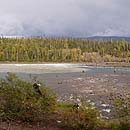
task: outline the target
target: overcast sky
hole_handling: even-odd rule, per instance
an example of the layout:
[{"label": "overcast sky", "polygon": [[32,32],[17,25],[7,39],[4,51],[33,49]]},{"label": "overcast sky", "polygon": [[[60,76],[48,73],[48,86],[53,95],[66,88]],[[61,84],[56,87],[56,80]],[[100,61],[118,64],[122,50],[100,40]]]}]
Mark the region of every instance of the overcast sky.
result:
[{"label": "overcast sky", "polygon": [[33,35],[39,36],[37,35],[56,36],[72,36],[81,37],[99,35],[107,35],[130,36],[130,0],[0,0],[0,34],[7,35]]}]

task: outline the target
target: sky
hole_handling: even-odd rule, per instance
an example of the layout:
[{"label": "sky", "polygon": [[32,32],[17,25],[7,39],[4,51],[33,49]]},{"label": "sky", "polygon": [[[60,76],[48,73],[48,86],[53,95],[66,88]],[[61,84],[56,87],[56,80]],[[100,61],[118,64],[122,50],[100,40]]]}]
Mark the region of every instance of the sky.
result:
[{"label": "sky", "polygon": [[0,35],[13,36],[15,35],[20,36],[48,36],[69,37],[77,37],[100,36],[130,36],[130,0],[0,0]]}]

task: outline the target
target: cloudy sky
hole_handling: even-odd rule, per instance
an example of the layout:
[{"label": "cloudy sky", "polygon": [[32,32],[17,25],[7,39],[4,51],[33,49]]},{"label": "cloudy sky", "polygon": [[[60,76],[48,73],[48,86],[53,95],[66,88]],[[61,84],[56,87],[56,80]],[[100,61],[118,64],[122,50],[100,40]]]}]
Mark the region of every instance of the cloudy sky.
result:
[{"label": "cloudy sky", "polygon": [[26,35],[32,36],[36,35],[36,36],[40,35],[51,36],[70,36],[81,37],[99,35],[104,35],[108,36],[112,35],[125,36],[130,36],[130,0],[0,0],[0,34],[7,35],[23,35],[28,36]]}]

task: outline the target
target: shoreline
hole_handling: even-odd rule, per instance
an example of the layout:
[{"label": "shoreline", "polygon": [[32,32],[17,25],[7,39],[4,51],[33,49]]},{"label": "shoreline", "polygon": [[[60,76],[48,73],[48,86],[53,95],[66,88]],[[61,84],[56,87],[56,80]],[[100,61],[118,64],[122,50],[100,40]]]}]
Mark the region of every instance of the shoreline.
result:
[{"label": "shoreline", "polygon": [[99,63],[91,62],[0,62],[0,65],[8,64],[6,65],[10,64],[9,65],[14,64],[18,65],[16,64],[23,65],[41,65],[39,64],[44,65],[52,65],[50,64],[55,65],[63,65],[61,64],[66,65],[64,64],[69,65],[81,65],[85,66],[83,65],[87,66],[91,66],[104,67],[128,67],[129,69],[130,65],[130,61],[129,63],[127,62],[103,62]]}]

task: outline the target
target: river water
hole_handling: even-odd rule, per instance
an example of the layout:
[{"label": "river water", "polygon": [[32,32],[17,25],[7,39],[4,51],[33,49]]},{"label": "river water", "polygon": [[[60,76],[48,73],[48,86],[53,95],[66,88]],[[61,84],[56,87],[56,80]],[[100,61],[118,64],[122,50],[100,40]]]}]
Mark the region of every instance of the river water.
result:
[{"label": "river water", "polygon": [[97,73],[111,73],[115,72],[130,73],[130,68],[122,67],[105,67],[91,66],[87,66],[80,64],[74,64],[62,63],[64,64],[60,63],[62,64],[0,64],[0,73],[8,73],[6,72],[21,73],[36,74],[53,73],[63,73],[76,72],[80,72]]}]

